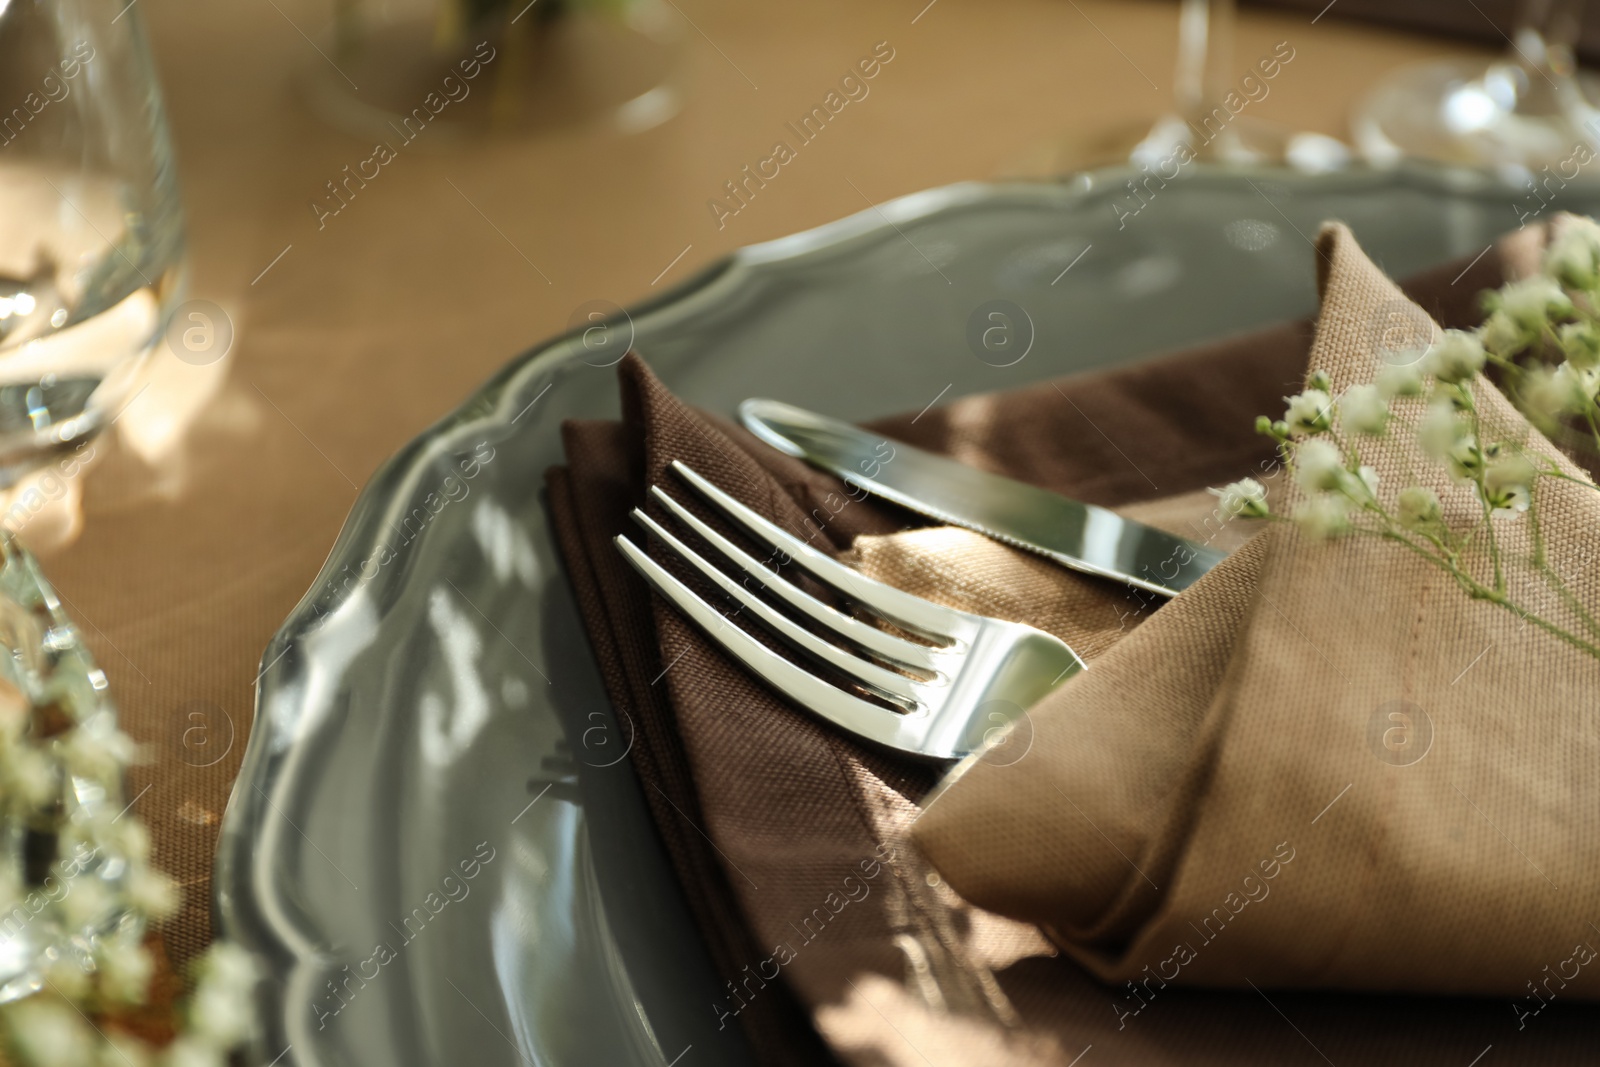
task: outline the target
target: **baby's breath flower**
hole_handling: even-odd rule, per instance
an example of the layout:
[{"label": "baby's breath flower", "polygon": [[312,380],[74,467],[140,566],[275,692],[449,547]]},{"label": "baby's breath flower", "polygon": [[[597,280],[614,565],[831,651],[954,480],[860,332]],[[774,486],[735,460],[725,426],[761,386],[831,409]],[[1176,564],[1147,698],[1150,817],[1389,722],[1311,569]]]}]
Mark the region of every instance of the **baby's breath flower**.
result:
[{"label": "baby's breath flower", "polygon": [[1343,491],[1354,501],[1363,505],[1376,502],[1377,491],[1379,483],[1379,475],[1373,467],[1366,465],[1361,465],[1355,475],[1344,479]]},{"label": "baby's breath flower", "polygon": [[102,1048],[100,1058],[95,1061],[95,1067],[150,1067],[154,1062],[153,1054],[146,1043],[129,1035],[112,1030],[106,1033],[106,1043]]},{"label": "baby's breath flower", "polygon": [[1600,373],[1593,369],[1581,370],[1566,362],[1553,369],[1536,367],[1526,372],[1521,393],[1522,404],[1536,417],[1553,421],[1569,414],[1577,414],[1588,410],[1595,401],[1597,387],[1600,383]]},{"label": "baby's breath flower", "polygon": [[1339,408],[1343,428],[1349,433],[1372,436],[1382,435],[1386,430],[1390,415],[1386,400],[1376,385],[1358,384],[1347,389],[1340,399]]},{"label": "baby's breath flower", "polygon": [[1590,219],[1575,216],[1564,220],[1560,234],[1551,244],[1544,257],[1544,271],[1564,285],[1577,290],[1591,290],[1600,284],[1600,226]]},{"label": "baby's breath flower", "polygon": [[1441,340],[1430,349],[1424,361],[1426,371],[1434,376],[1438,381],[1453,384],[1469,381],[1481,371],[1486,359],[1484,346],[1475,334],[1459,330],[1446,330]]},{"label": "baby's breath flower", "polygon": [[1574,391],[1583,399],[1580,411],[1600,401],[1600,369],[1592,368],[1585,369],[1577,367],[1569,361],[1562,364],[1557,368],[1557,374],[1568,378]]},{"label": "baby's breath flower", "polygon": [[154,967],[153,959],[138,943],[118,938],[104,944],[96,955],[100,973],[100,989],[109,999],[124,1003],[141,1003],[145,999]]},{"label": "baby's breath flower", "polygon": [[1331,428],[1332,401],[1327,392],[1319,389],[1311,388],[1293,396],[1285,398],[1287,406],[1284,422],[1289,433],[1296,436],[1306,436],[1318,434]]},{"label": "baby's breath flower", "polygon": [[1436,459],[1445,457],[1462,437],[1467,434],[1467,427],[1449,400],[1438,399],[1432,403],[1417,428],[1417,438],[1424,450]]},{"label": "baby's breath flower", "polygon": [[1561,348],[1568,362],[1581,369],[1593,369],[1600,365],[1600,331],[1591,323],[1585,321],[1564,324],[1558,331]]},{"label": "baby's breath flower", "polygon": [[1445,457],[1452,473],[1457,478],[1463,480],[1474,480],[1484,466],[1485,458],[1474,436],[1467,434],[1458,440]]},{"label": "baby's breath flower", "polygon": [[112,823],[107,836],[108,842],[132,864],[143,865],[148,861],[150,850],[150,833],[142,823],[134,820],[118,819]]},{"label": "baby's breath flower", "polygon": [[1538,331],[1529,331],[1503,311],[1494,311],[1486,321],[1481,332],[1481,340],[1486,350],[1504,358],[1510,358],[1525,348],[1538,337]]},{"label": "baby's breath flower", "polygon": [[231,1047],[249,1036],[253,1028],[252,993],[258,976],[249,954],[237,946],[226,943],[215,943],[196,966],[198,986],[188,1012],[194,1034],[224,1048]]},{"label": "baby's breath flower", "polygon": [[1421,396],[1423,384],[1421,369],[1416,365],[1411,365],[1393,365],[1382,368],[1375,377],[1375,385],[1380,395],[1389,399],[1401,397]]},{"label": "baby's breath flower", "polygon": [[31,745],[17,745],[0,752],[0,777],[4,784],[4,792],[12,799],[30,807],[41,807],[56,798],[60,779],[56,765],[44,752]]},{"label": "baby's breath flower", "polygon": [[1498,510],[1526,511],[1531,499],[1531,487],[1536,474],[1533,465],[1521,455],[1513,454],[1499,457],[1488,465],[1484,473],[1483,484],[1484,499],[1491,507]]},{"label": "baby's breath flower", "polygon": [[1398,496],[1398,517],[1401,525],[1408,529],[1417,529],[1429,526],[1438,522],[1441,516],[1441,506],[1439,498],[1433,490],[1419,486],[1410,486],[1401,490]]},{"label": "baby's breath flower", "polygon": [[1339,488],[1346,473],[1343,455],[1335,445],[1325,439],[1312,439],[1301,443],[1294,451],[1295,476],[1298,484],[1310,491],[1331,491]]},{"label": "baby's breath flower", "polygon": [[61,751],[66,764],[73,773],[100,781],[110,780],[120,773],[122,767],[133,761],[138,751],[132,739],[116,728],[114,718],[108,714],[98,716],[80,725],[69,733]]},{"label": "baby's breath flower", "polygon": [[18,1049],[27,1060],[38,1067],[79,1067],[92,1062],[94,1038],[88,1024],[71,1005],[55,997],[39,995],[23,999],[7,1007],[4,1019]]},{"label": "baby's breath flower", "polygon": [[1257,518],[1266,517],[1269,513],[1264,485],[1252,478],[1246,478],[1226,485],[1221,490],[1213,489],[1209,491],[1220,498],[1220,508],[1227,517],[1240,516],[1248,518]]},{"label": "baby's breath flower", "polygon": [[211,1043],[193,1036],[185,1036],[176,1040],[164,1050],[160,1061],[161,1067],[224,1067],[225,1061],[224,1055]]},{"label": "baby's breath flower", "polygon": [[181,903],[181,896],[175,883],[164,875],[147,866],[139,865],[130,868],[126,883],[125,890],[129,903],[158,923],[175,915]]},{"label": "baby's breath flower", "polygon": [[1565,317],[1573,312],[1571,300],[1555,279],[1540,274],[1507,284],[1491,297],[1496,310],[1504,313],[1525,331],[1537,334],[1553,319]]},{"label": "baby's breath flower", "polygon": [[259,977],[254,961],[248,952],[237,944],[220,941],[212,944],[198,964],[198,977],[202,983],[212,983],[234,991],[248,993],[252,991]]},{"label": "baby's breath flower", "polygon": [[1348,503],[1343,497],[1332,494],[1322,494],[1311,498],[1299,506],[1295,513],[1295,521],[1306,534],[1319,539],[1332,539],[1348,533],[1351,528],[1348,511]]},{"label": "baby's breath flower", "polygon": [[59,996],[75,1001],[83,999],[91,990],[91,981],[89,973],[76,957],[60,954],[47,962],[44,968],[44,978],[50,990]]},{"label": "baby's breath flower", "polygon": [[89,875],[75,879],[66,895],[62,897],[57,907],[62,919],[69,928],[80,929],[96,924],[105,919],[116,906],[116,901],[112,890],[100,878]]},{"label": "baby's breath flower", "polygon": [[1333,388],[1330,375],[1324,370],[1319,369],[1311,374],[1307,380],[1307,388],[1331,394]]}]

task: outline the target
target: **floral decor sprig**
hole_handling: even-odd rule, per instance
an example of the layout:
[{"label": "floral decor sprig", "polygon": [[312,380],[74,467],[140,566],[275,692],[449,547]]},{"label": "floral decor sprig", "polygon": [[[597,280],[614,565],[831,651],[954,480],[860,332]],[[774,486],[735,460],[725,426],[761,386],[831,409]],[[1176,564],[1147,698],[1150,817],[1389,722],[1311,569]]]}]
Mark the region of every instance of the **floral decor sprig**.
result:
[{"label": "floral decor sprig", "polygon": [[[1336,397],[1328,374],[1314,373],[1301,393],[1287,398],[1282,418],[1257,417],[1256,430],[1277,442],[1285,471],[1304,492],[1304,500],[1290,517],[1273,514],[1264,485],[1249,478],[1216,490],[1224,514],[1291,521],[1316,539],[1366,535],[1396,544],[1448,575],[1468,597],[1495,605],[1600,660],[1600,622],[1549,563],[1539,507],[1543,489],[1554,480],[1597,490],[1595,484],[1528,446],[1526,436],[1489,424],[1478,404],[1487,367],[1499,369],[1512,400],[1531,422],[1570,451],[1600,448],[1600,224],[1571,218],[1544,257],[1541,273],[1485,295],[1488,318],[1476,331],[1447,330],[1409,365],[1386,366],[1371,384],[1352,385]],[[1414,478],[1392,490],[1382,486],[1376,470],[1362,461],[1361,448],[1402,428],[1448,478]],[[1530,578],[1513,582],[1510,573],[1517,562],[1526,564]],[[1450,484],[1445,500],[1424,482]]]},{"label": "floral decor sprig", "polygon": [[1557,235],[1545,253],[1540,273],[1485,295],[1489,318],[1477,333],[1489,363],[1502,371],[1510,397],[1538,428],[1562,447],[1600,456],[1600,322],[1600,224],[1586,217],[1562,216]]},{"label": "floral decor sprig", "polygon": [[157,963],[146,946],[149,928],[174,916],[180,903],[180,888],[151,864],[151,836],[131,804],[123,805],[122,781],[126,768],[140,757],[139,748],[118,726],[105,675],[95,667],[33,558],[0,531],[0,828],[7,845],[0,849],[0,1039],[6,1062],[21,1067],[220,1067],[253,1030],[255,974],[248,952],[225,942],[215,943],[195,965],[195,987],[174,1039],[158,1048],[129,1032],[148,994]]}]

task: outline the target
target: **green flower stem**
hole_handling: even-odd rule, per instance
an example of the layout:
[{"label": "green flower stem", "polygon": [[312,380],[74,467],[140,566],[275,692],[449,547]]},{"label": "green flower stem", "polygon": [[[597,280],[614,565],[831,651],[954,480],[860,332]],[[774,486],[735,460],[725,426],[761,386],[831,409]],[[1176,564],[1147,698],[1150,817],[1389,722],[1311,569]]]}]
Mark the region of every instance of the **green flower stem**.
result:
[{"label": "green flower stem", "polygon": [[1386,539],[1394,541],[1450,575],[1471,599],[1488,601],[1510,611],[1561,640],[1599,660],[1600,647],[1531,612],[1521,609],[1502,592],[1486,587],[1459,568],[1416,544],[1407,537],[1392,530],[1374,531]]},{"label": "green flower stem", "polygon": [[1465,383],[1456,386],[1471,420],[1472,432],[1480,461],[1473,473],[1484,515],[1484,525],[1495,578],[1495,589],[1503,594],[1506,588],[1505,579],[1498,542],[1492,523],[1492,507],[1489,503],[1486,482],[1487,461],[1484,452],[1481,419],[1470,389]]},{"label": "green flower stem", "polygon": [[1533,563],[1535,567],[1568,606],[1595,636],[1600,637],[1600,621],[1594,617],[1549,564],[1540,514],[1537,504],[1538,483],[1536,478],[1530,489],[1530,499],[1528,514],[1533,529],[1534,551]]},{"label": "green flower stem", "polygon": [[1587,479],[1575,477],[1566,474],[1553,466],[1552,467],[1538,472],[1541,476],[1549,477],[1573,483],[1600,492],[1600,486]]},{"label": "green flower stem", "polygon": [[1600,424],[1597,424],[1595,413],[1595,404],[1592,398],[1589,407],[1584,414],[1596,451],[1600,453]]}]

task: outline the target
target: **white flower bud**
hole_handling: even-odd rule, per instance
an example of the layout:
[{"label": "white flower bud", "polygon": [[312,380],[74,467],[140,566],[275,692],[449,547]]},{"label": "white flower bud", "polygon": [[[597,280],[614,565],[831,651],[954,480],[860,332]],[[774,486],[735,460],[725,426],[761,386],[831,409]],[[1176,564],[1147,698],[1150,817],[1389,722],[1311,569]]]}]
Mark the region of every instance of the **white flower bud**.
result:
[{"label": "white flower bud", "polygon": [[1344,498],[1336,495],[1329,494],[1315,497],[1301,505],[1296,511],[1295,520],[1302,530],[1311,537],[1322,539],[1332,539],[1348,533],[1351,529],[1348,512],[1348,505]]},{"label": "white flower bud", "polygon": [[1544,271],[1565,286],[1580,290],[1591,290],[1600,284],[1600,226],[1590,219],[1571,215],[1559,225],[1560,233],[1547,250],[1544,259]]},{"label": "white flower bud", "polygon": [[1433,490],[1418,486],[1411,486],[1401,490],[1398,499],[1398,517],[1401,525],[1408,529],[1418,529],[1437,523],[1441,516],[1441,506],[1439,498]]},{"label": "white flower bud", "polygon": [[61,898],[56,907],[63,921],[69,929],[77,931],[98,923],[107,917],[118,903],[112,890],[100,878],[85,875],[72,881],[66,894]]},{"label": "white flower bud", "polygon": [[220,984],[202,983],[195,993],[189,1009],[190,1030],[198,1037],[204,1038],[220,1048],[229,1048],[250,1036],[254,1024],[253,1003],[248,992],[224,987]]},{"label": "white flower bud", "polygon": [[1286,398],[1287,408],[1284,420],[1290,433],[1298,436],[1313,435],[1331,428],[1332,402],[1326,391],[1309,389],[1299,394]]},{"label": "white flower bud", "polygon": [[1494,311],[1482,327],[1481,339],[1485,348],[1500,357],[1509,358],[1523,350],[1538,336],[1538,332],[1527,330],[1503,311]]},{"label": "white flower bud", "polygon": [[1220,498],[1220,509],[1226,517],[1242,516],[1248,518],[1260,518],[1269,515],[1265,488],[1260,482],[1252,478],[1246,478],[1226,485],[1221,490],[1213,489],[1209,491]]},{"label": "white flower bud", "polygon": [[184,1036],[171,1043],[164,1051],[160,1061],[161,1067],[224,1067],[224,1058],[222,1053],[208,1042],[193,1036]]},{"label": "white flower bud", "polygon": [[30,744],[20,744],[0,752],[0,774],[5,779],[6,792],[27,805],[37,807],[48,803],[56,798],[59,787],[59,775],[54,761],[42,751]]},{"label": "white flower bud", "polygon": [[226,988],[247,993],[252,991],[259,977],[255,963],[249,952],[236,944],[224,941],[213,942],[200,963],[201,980],[214,983]]},{"label": "white flower bud", "polygon": [[1348,433],[1379,437],[1385,432],[1390,415],[1387,403],[1376,385],[1358,384],[1348,388],[1340,399],[1339,408],[1342,426]]},{"label": "white flower bud", "polygon": [[58,955],[46,963],[44,976],[49,989],[56,994],[74,1001],[81,1000],[87,996],[91,988],[90,972],[74,956]]},{"label": "white flower bud", "polygon": [[128,903],[155,922],[165,921],[177,913],[182,899],[176,883],[148,866],[141,865],[131,867],[126,882],[125,891]]},{"label": "white flower bud", "polygon": [[1374,467],[1363,465],[1358,468],[1355,476],[1347,476],[1342,485],[1344,493],[1355,502],[1363,505],[1375,502],[1379,483],[1379,476]]},{"label": "white flower bud", "polygon": [[1421,396],[1423,383],[1421,370],[1416,364],[1401,366],[1386,366],[1377,373],[1375,380],[1376,388],[1381,396],[1391,399],[1402,397]]},{"label": "white flower bud", "polygon": [[32,996],[13,1003],[5,1011],[6,1025],[21,1055],[35,1067],[79,1067],[92,1062],[94,1037],[87,1023],[71,1005],[55,997]]},{"label": "white flower bud", "polygon": [[1557,420],[1566,415],[1581,413],[1589,409],[1595,400],[1596,388],[1600,383],[1600,373],[1593,369],[1581,370],[1567,362],[1552,370],[1536,366],[1526,373],[1521,393],[1522,402],[1531,414],[1547,421]]},{"label": "white flower bud", "polygon": [[1531,500],[1531,486],[1536,475],[1533,465],[1521,455],[1512,454],[1497,459],[1488,465],[1484,473],[1483,485],[1484,499],[1495,510],[1526,511]]},{"label": "white flower bud", "polygon": [[1417,438],[1424,450],[1436,459],[1445,457],[1456,444],[1467,432],[1467,427],[1453,406],[1446,400],[1435,400],[1417,427]]},{"label": "white flower bud", "polygon": [[1475,480],[1477,473],[1484,467],[1484,457],[1474,437],[1469,434],[1457,441],[1445,457],[1453,475],[1460,480]]},{"label": "white flower bud", "polygon": [[1346,474],[1343,456],[1338,448],[1326,440],[1314,439],[1301,443],[1294,451],[1295,476],[1298,484],[1312,492],[1334,490],[1339,488]]},{"label": "white flower bud", "polygon": [[1588,370],[1600,366],[1600,332],[1590,322],[1575,322],[1563,325],[1558,331],[1561,347],[1568,361],[1578,368]]},{"label": "white flower bud", "polygon": [[1504,313],[1524,330],[1537,334],[1553,319],[1565,317],[1573,312],[1573,306],[1570,299],[1554,279],[1544,276],[1534,276],[1503,286],[1492,298],[1497,310]]},{"label": "white flower bud", "polygon": [[62,747],[63,758],[68,768],[75,774],[97,781],[109,781],[119,775],[123,767],[134,760],[137,754],[137,746],[127,735],[116,729],[114,719],[108,715],[101,715],[81,724],[67,735]]},{"label": "white flower bud", "polygon": [[1474,334],[1458,330],[1447,330],[1439,342],[1430,349],[1424,361],[1426,370],[1439,381],[1454,384],[1469,381],[1481,371],[1486,359],[1484,346]]},{"label": "white flower bud", "polygon": [[152,1052],[146,1043],[134,1037],[114,1030],[105,1033],[106,1043],[102,1046],[100,1057],[95,1063],[95,1067],[149,1067],[154,1061]]},{"label": "white flower bud", "polygon": [[96,956],[100,971],[100,987],[103,994],[113,1000],[125,1003],[142,1003],[146,996],[154,967],[153,959],[139,944],[118,939],[101,947]]},{"label": "white flower bud", "polygon": [[110,844],[125,858],[133,864],[144,865],[148,861],[151,846],[149,830],[137,819],[121,818],[112,824],[107,835]]}]

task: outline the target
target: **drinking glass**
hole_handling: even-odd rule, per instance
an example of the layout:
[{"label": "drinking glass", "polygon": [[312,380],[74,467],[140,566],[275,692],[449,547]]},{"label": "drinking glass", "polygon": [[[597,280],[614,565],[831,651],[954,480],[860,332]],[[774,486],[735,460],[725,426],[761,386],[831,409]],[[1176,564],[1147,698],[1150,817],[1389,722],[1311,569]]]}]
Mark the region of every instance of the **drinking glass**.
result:
[{"label": "drinking glass", "polygon": [[1595,78],[1578,73],[1573,55],[1584,5],[1582,0],[1523,0],[1506,54],[1494,60],[1450,60],[1402,68],[1377,86],[1358,109],[1354,121],[1355,141],[1362,154],[1377,164],[1391,164],[1408,157],[1463,164],[1509,168],[1528,172],[1569,161],[1576,148],[1600,148]]},{"label": "drinking glass", "polygon": [[483,134],[542,132],[565,125],[607,125],[620,133],[638,133],[664,122],[678,111],[681,99],[676,62],[681,32],[670,0],[333,0],[331,28],[321,37],[320,55],[307,57],[302,82],[312,108],[329,123],[364,138],[376,138],[395,148],[420,139],[424,148]]},{"label": "drinking glass", "polygon": [[138,11],[125,0],[0,0],[0,489],[109,424],[131,398],[141,368],[162,337],[182,276],[183,224],[163,106]]}]

